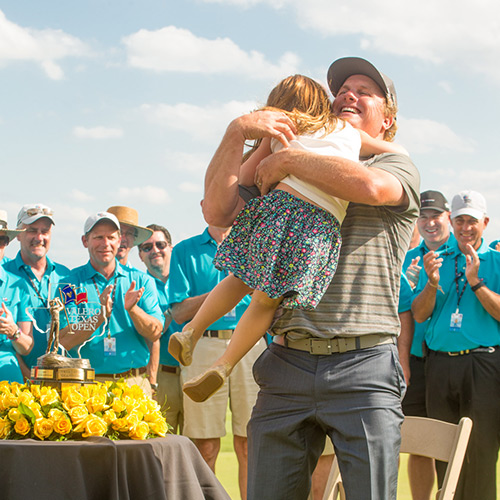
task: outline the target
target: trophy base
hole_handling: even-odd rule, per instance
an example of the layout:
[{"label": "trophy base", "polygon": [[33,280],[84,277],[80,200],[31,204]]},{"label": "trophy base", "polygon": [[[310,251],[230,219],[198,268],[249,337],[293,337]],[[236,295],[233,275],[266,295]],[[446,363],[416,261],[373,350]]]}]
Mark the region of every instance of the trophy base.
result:
[{"label": "trophy base", "polygon": [[38,358],[37,362],[37,366],[31,368],[31,383],[50,386],[61,390],[63,387],[76,385],[91,384],[95,383],[95,372],[90,366],[89,359],[74,359],[52,353],[48,353]]}]

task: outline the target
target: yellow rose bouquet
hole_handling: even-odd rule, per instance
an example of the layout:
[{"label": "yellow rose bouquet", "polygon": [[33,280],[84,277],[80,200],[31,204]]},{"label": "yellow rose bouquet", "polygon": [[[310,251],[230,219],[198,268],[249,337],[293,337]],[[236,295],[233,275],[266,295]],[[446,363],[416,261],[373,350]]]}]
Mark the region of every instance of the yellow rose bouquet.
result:
[{"label": "yellow rose bouquet", "polygon": [[106,382],[79,386],[75,385],[64,387],[59,391],[51,387],[31,384],[0,382],[0,439],[22,439],[31,438],[50,441],[77,440],[93,436],[103,436],[114,440],[123,439],[135,439],[140,440],[157,437],[164,437],[170,429],[161,412],[160,405],[145,395],[138,386],[130,387],[122,382]]}]

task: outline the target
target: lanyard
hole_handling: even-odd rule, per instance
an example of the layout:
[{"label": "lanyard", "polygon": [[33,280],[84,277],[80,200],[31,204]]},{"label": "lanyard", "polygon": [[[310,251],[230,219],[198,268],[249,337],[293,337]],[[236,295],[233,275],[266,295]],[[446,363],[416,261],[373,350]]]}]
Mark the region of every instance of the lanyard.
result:
[{"label": "lanyard", "polygon": [[[49,298],[44,298],[41,293],[41,282],[40,285],[40,290],[36,285],[36,284],[31,277],[25,267],[21,267],[27,276],[31,284],[31,285],[35,292],[37,296],[40,300],[43,305],[48,308]],[[49,296],[50,294],[50,290],[49,288],[48,295]]]},{"label": "lanyard", "polygon": [[466,279],[464,285],[461,291],[459,289],[459,279],[465,274],[462,272],[458,273],[458,261],[459,255],[457,255],[455,259],[455,281],[457,296],[457,310],[458,312],[459,305],[464,293],[468,283]]}]

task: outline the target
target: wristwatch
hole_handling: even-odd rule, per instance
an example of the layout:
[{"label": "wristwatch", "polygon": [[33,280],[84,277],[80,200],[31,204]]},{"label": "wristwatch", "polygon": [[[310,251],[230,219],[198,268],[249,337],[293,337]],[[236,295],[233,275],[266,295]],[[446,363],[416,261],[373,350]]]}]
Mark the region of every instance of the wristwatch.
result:
[{"label": "wristwatch", "polygon": [[22,332],[21,331],[18,327],[16,331],[12,336],[8,336],[8,339],[12,341],[17,341],[21,335]]},{"label": "wristwatch", "polygon": [[471,287],[471,289],[474,293],[475,292],[480,288],[484,286],[486,286],[483,280],[481,280],[475,285]]},{"label": "wristwatch", "polygon": [[150,383],[150,385],[153,391],[157,391],[158,389],[158,383]]}]

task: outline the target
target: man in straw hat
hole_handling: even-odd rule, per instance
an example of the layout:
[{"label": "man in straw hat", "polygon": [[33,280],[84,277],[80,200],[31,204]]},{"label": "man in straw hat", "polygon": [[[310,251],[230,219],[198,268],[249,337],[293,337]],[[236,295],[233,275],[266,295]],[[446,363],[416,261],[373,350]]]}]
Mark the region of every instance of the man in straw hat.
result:
[{"label": "man in straw hat", "polygon": [[9,244],[17,235],[24,230],[8,229],[8,218],[6,210],[0,210],[0,265],[10,260],[9,258],[4,255],[6,248]]},{"label": "man in straw hat", "polygon": [[143,227],[138,224],[138,212],[132,208],[124,206],[112,206],[107,209],[107,212],[115,215],[120,223],[120,228],[121,236],[120,245],[118,249],[117,258],[122,265],[129,267],[131,266],[128,260],[130,250],[135,246],[137,246],[144,242],[152,236],[153,232],[150,228]]}]

